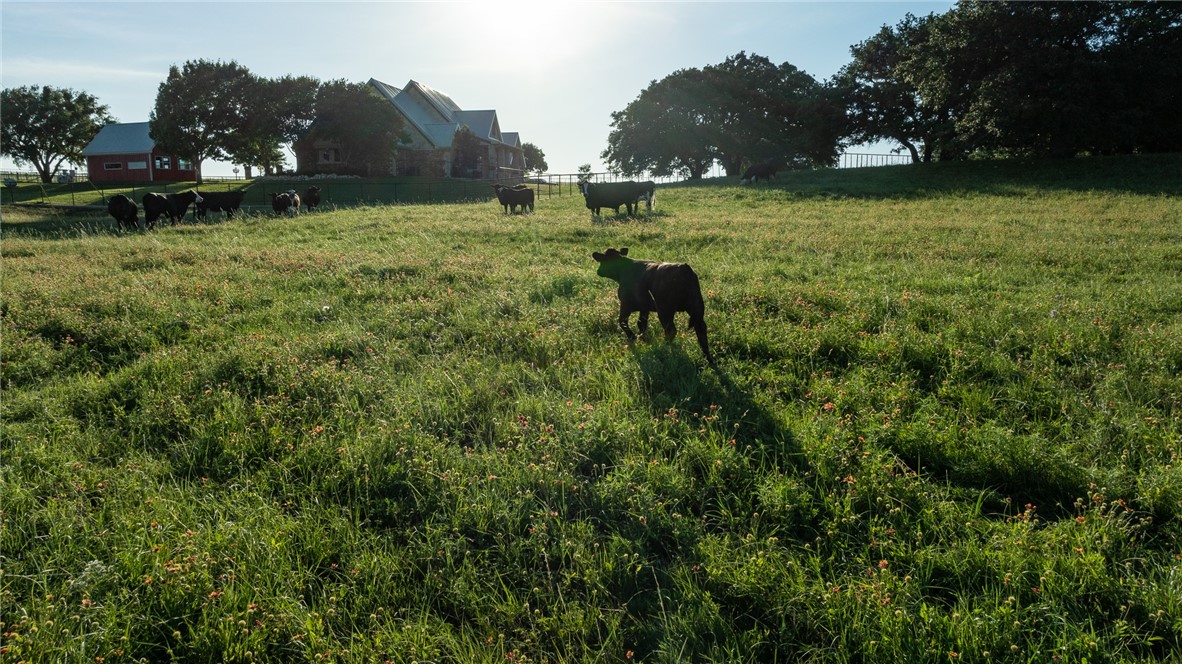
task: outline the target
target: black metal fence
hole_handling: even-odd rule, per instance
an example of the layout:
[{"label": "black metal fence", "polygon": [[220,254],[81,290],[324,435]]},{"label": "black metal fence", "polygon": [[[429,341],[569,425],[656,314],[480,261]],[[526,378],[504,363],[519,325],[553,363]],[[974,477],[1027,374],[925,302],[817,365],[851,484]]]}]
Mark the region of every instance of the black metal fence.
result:
[{"label": "black metal fence", "polygon": [[[595,182],[606,182],[634,179],[617,173],[568,173],[490,180],[403,178],[297,178],[269,177],[247,180],[236,177],[206,176],[198,189],[202,191],[245,191],[244,208],[270,210],[271,194],[294,190],[302,195],[311,185],[319,187],[323,206],[352,206],[370,204],[483,202],[494,199],[493,184],[514,185],[524,183],[535,190],[537,196],[548,198],[580,194],[577,182],[586,177]],[[0,180],[5,185],[0,200],[9,203],[27,203],[80,208],[103,207],[112,195],[123,194],[138,202],[148,192],[170,193],[193,188],[193,183],[116,183],[91,181],[82,173],[69,172],[44,185],[35,171],[1,171]],[[845,153],[839,159],[838,168],[877,167],[912,163],[909,155],[889,154]],[[725,173],[716,162],[703,176],[709,178],[725,177]],[[644,178],[663,184],[683,182],[683,177],[649,177]]]}]

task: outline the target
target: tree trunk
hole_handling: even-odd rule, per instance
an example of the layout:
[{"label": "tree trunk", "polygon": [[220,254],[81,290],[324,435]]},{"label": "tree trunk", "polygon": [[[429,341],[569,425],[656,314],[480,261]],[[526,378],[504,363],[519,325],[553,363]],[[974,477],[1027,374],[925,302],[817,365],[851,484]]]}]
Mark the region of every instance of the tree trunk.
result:
[{"label": "tree trunk", "polygon": [[727,177],[736,177],[742,174],[742,157],[734,157],[723,162],[723,167]]},{"label": "tree trunk", "polygon": [[909,141],[901,139],[897,139],[903,146],[907,148],[910,153],[913,165],[914,164],[920,163],[921,159],[919,152],[913,143]]},{"label": "tree trunk", "polygon": [[244,178],[250,180],[248,179],[252,179],[252,171],[253,167],[251,165],[247,165],[243,164],[244,174]]},{"label": "tree trunk", "polygon": [[47,184],[52,183],[53,170],[48,159],[43,162],[34,158],[33,163],[40,176],[42,183]]}]

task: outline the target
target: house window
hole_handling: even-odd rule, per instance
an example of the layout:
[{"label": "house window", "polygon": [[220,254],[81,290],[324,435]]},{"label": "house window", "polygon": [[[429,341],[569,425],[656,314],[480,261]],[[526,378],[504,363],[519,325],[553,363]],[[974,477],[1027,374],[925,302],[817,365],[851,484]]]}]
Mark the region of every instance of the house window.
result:
[{"label": "house window", "polygon": [[192,170],[192,164],[188,160],[182,159],[177,159],[178,166],[176,167],[180,170]]},{"label": "house window", "polygon": [[104,170],[110,171],[123,169],[123,164],[119,162],[104,162]]},{"label": "house window", "polygon": [[167,156],[157,156],[155,159],[155,168],[159,170],[167,170],[172,168],[171,163],[171,157]]},{"label": "house window", "polygon": [[324,149],[320,151],[320,163],[338,163],[341,161],[339,149],[334,148],[332,149]]},{"label": "house window", "polygon": [[147,170],[147,161],[133,161],[128,163],[127,168],[130,170]]}]

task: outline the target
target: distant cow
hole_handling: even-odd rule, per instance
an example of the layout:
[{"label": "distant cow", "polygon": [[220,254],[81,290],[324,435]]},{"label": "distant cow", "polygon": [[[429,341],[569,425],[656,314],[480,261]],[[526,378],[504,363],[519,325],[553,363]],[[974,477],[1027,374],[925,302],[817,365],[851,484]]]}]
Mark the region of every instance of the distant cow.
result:
[{"label": "distant cow", "polygon": [[498,199],[507,214],[515,211],[519,205],[524,215],[527,206],[530,212],[534,211],[534,201],[535,195],[533,190],[525,185],[520,184],[510,188],[500,184],[494,184],[492,187],[496,193]]},{"label": "distant cow", "polygon": [[268,194],[271,198],[273,211],[280,213],[286,212],[292,215],[299,213],[300,198],[294,190],[289,190],[286,192]]},{"label": "distant cow", "polygon": [[146,227],[154,228],[156,222],[162,215],[167,217],[174,226],[178,220],[183,220],[189,205],[202,202],[203,198],[199,193],[193,190],[189,190],[178,194],[147,193],[142,198]]},{"label": "distant cow", "polygon": [[203,199],[196,204],[195,215],[198,219],[204,220],[208,211],[224,211],[227,218],[232,218],[235,212],[240,210],[245,195],[245,191],[231,191],[229,192],[198,192]]},{"label": "distant cow", "polygon": [[614,280],[619,284],[618,292],[620,303],[618,323],[630,341],[637,337],[629,327],[629,318],[632,312],[639,312],[638,329],[642,335],[647,329],[649,312],[656,311],[668,341],[675,337],[674,314],[683,311],[689,313],[689,325],[696,333],[699,345],[706,359],[712,365],[714,361],[708,347],[706,326],[704,320],[704,303],[698,278],[688,264],[634,260],[627,257],[628,248],[610,248],[604,253],[595,252],[591,255],[600,264],[596,275]]},{"label": "distant cow", "polygon": [[651,212],[655,199],[655,185],[652,181],[640,182],[630,181],[606,183],[591,183],[581,179],[578,184],[584,196],[587,209],[592,211],[594,215],[599,216],[602,208],[614,209],[617,215],[621,206],[626,206],[628,215],[632,216],[638,207],[639,201],[645,200],[647,211]]},{"label": "distant cow", "polygon": [[138,205],[124,194],[118,194],[111,197],[108,203],[108,212],[117,222],[119,228],[129,228],[133,229],[138,228]]},{"label": "distant cow", "polygon": [[273,211],[277,213],[287,212],[292,207],[292,201],[290,195],[285,192],[281,193],[270,193],[269,195],[271,199]]},{"label": "distant cow", "polygon": [[765,163],[751,165],[744,173],[740,181],[741,184],[748,184],[760,179],[767,181],[775,178],[776,169],[773,165]]},{"label": "distant cow", "polygon": [[311,186],[306,191],[303,198],[303,203],[309,211],[314,210],[320,203],[320,186]]}]

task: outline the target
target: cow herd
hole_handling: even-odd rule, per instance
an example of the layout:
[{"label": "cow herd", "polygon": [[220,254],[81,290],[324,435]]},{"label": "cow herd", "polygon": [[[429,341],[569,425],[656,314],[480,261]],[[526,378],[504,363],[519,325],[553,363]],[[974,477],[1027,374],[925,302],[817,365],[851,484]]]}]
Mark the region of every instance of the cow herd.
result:
[{"label": "cow herd", "polygon": [[[190,205],[194,206],[194,220],[205,220],[208,212],[223,212],[228,219],[240,211],[245,197],[246,191],[208,192],[189,190],[178,193],[145,193],[141,200],[146,228],[152,229],[162,217],[174,225],[184,219]],[[108,200],[107,212],[115,219],[119,229],[138,229],[139,206],[125,194],[116,194]],[[298,214],[301,206],[301,198],[294,189],[281,193],[270,193],[273,211],[277,213]],[[320,187],[314,186],[306,190],[303,199],[304,209],[312,211],[320,204]]]}]

